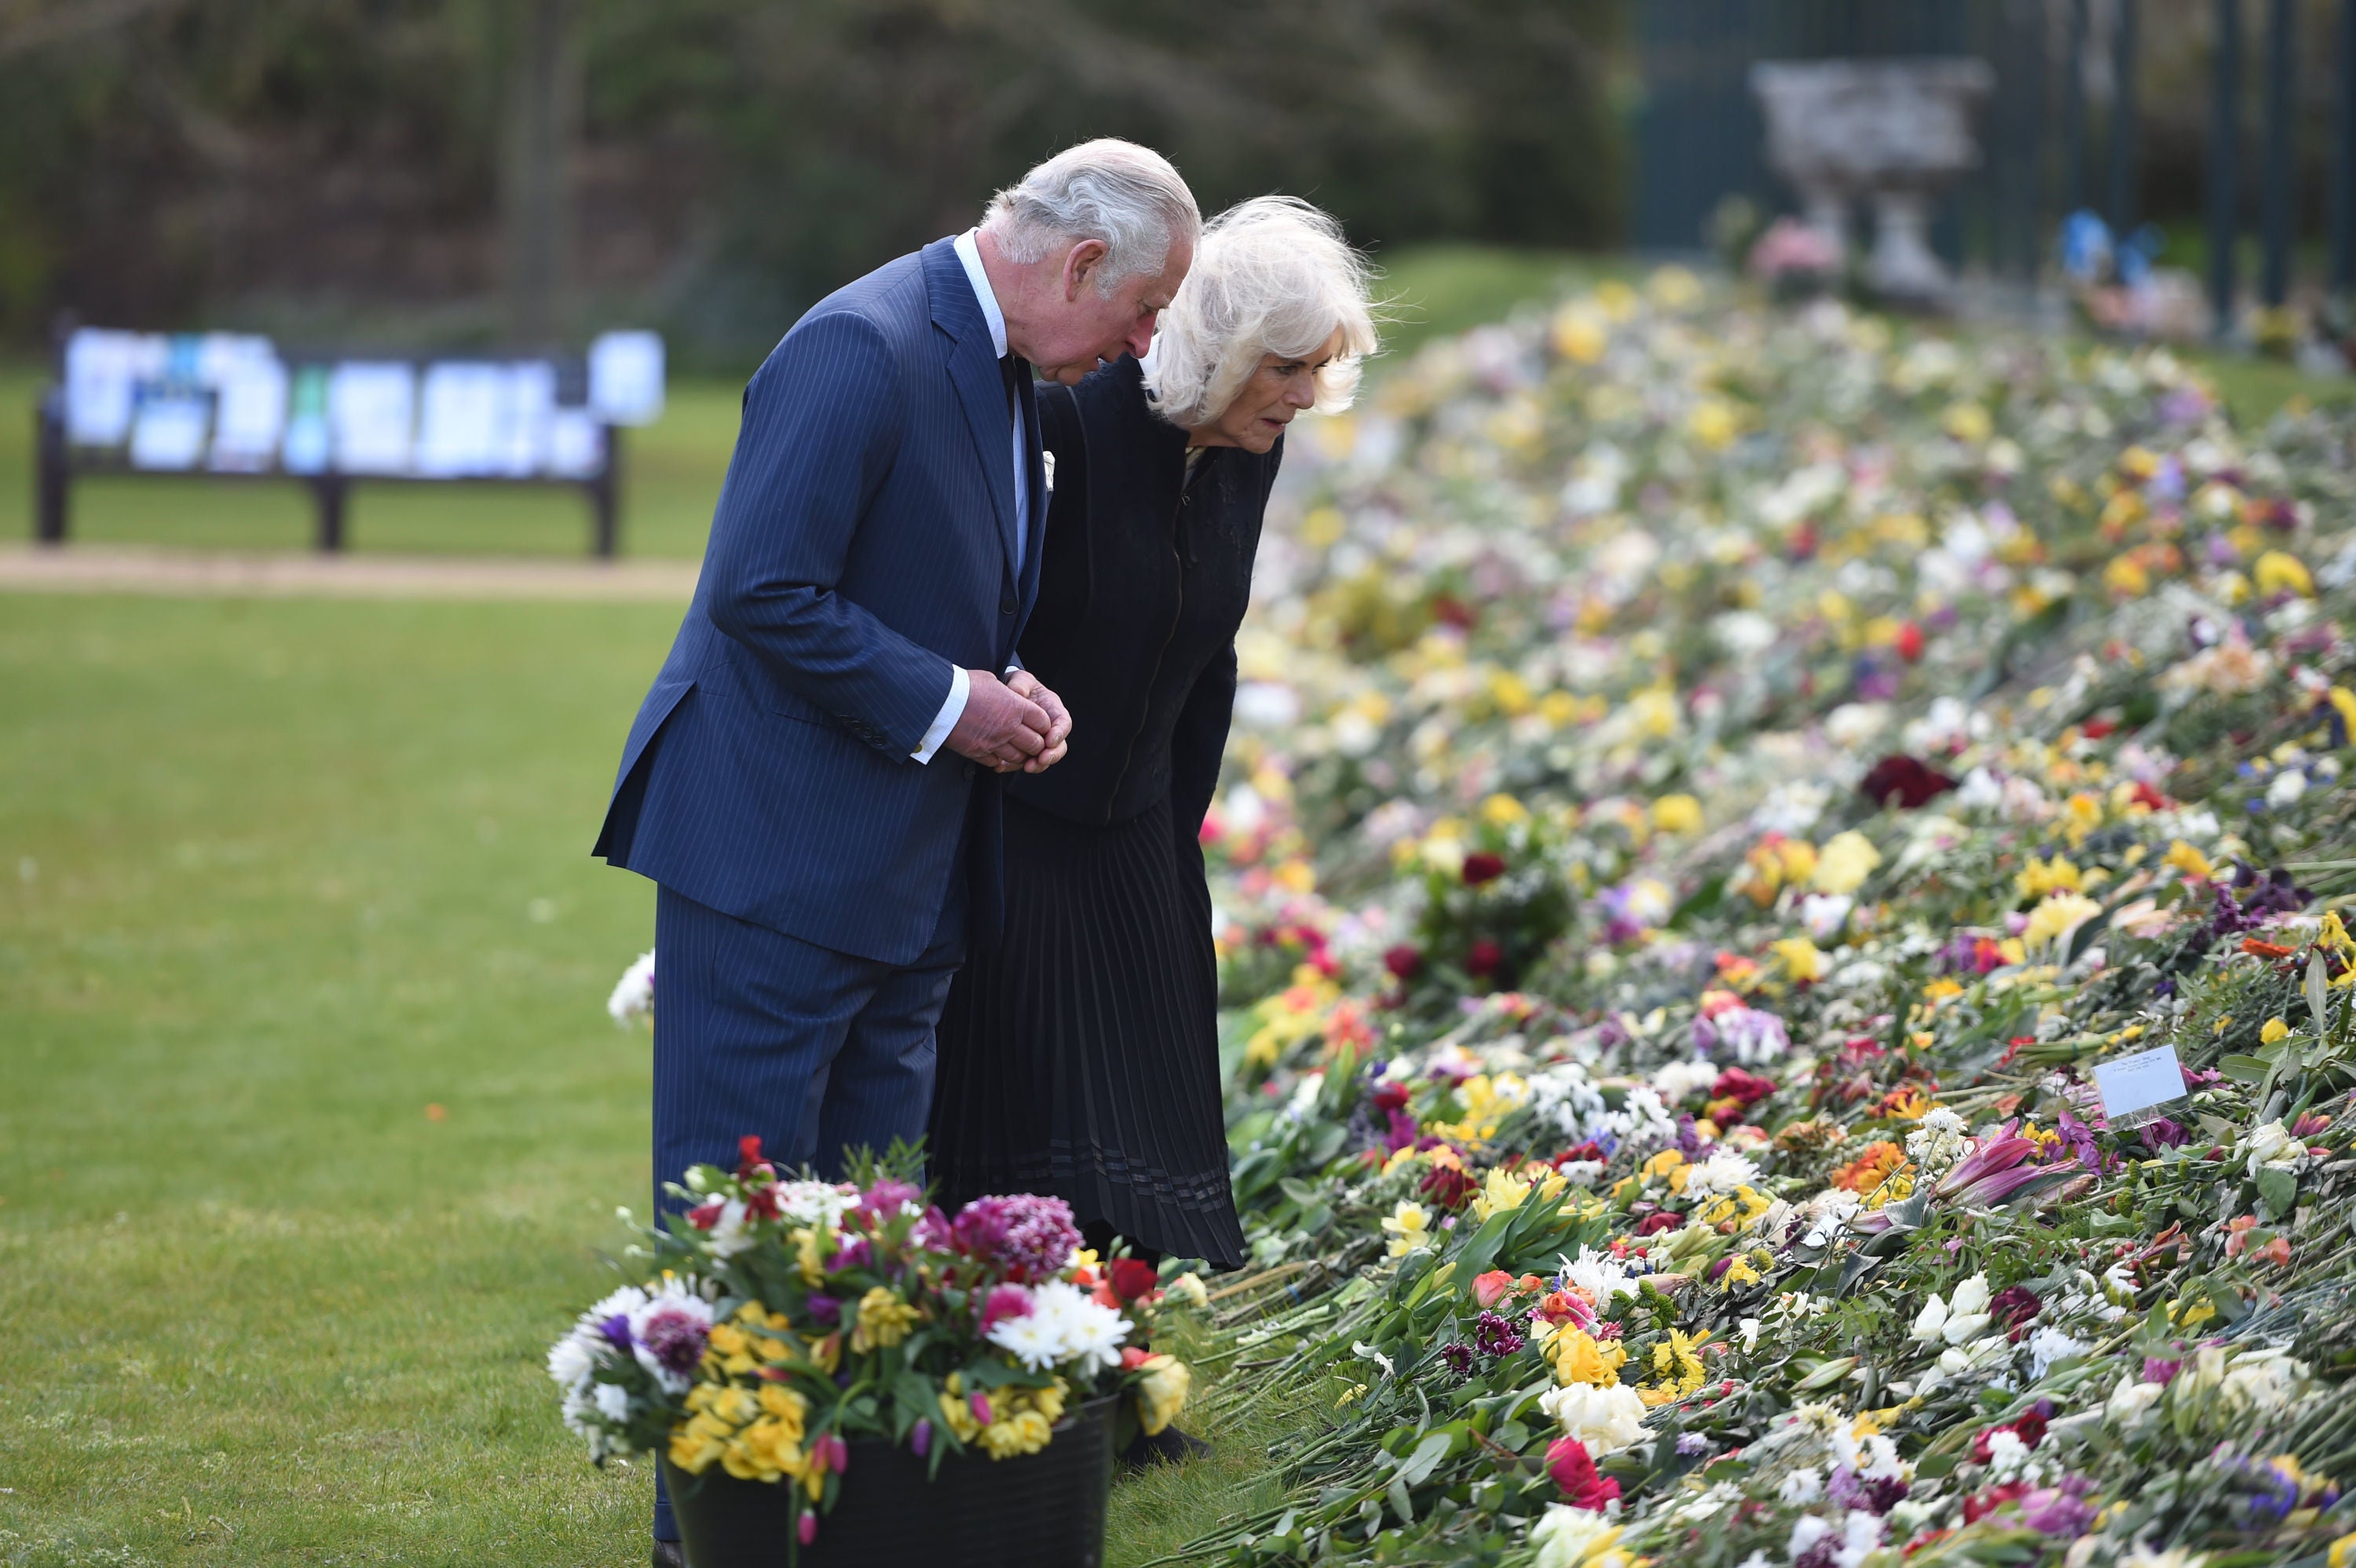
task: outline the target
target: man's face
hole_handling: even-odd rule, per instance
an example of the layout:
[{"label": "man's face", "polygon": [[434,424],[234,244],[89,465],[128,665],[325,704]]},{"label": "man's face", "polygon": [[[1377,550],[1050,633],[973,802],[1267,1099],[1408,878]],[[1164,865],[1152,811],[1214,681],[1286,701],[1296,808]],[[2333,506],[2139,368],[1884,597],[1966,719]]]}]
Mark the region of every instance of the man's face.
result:
[{"label": "man's face", "polygon": [[1106,250],[1100,241],[1089,240],[1075,245],[1066,254],[1031,357],[1041,375],[1067,385],[1076,383],[1102,363],[1130,353],[1142,357],[1149,349],[1160,312],[1167,307],[1192,262],[1194,247],[1183,240],[1173,240],[1161,273],[1127,278],[1108,295],[1098,291],[1098,277]]}]

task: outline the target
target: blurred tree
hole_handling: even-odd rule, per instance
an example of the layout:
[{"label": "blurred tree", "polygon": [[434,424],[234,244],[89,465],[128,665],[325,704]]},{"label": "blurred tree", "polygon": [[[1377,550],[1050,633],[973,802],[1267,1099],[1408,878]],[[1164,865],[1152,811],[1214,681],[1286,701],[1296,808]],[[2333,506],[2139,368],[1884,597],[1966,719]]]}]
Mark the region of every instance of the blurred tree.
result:
[{"label": "blurred tree", "polygon": [[1302,194],[1332,208],[1366,242],[1449,237],[1563,245],[1609,244],[1619,233],[1622,5],[1612,0],[0,0],[0,332],[25,342],[58,305],[130,324],[233,318],[283,328],[409,330],[445,339],[551,330],[532,314],[577,298],[584,314],[660,319],[686,359],[755,357],[815,297],[890,256],[974,221],[989,191],[1059,146],[1095,133],[1130,135],[1170,153],[1209,210],[1269,189]]}]

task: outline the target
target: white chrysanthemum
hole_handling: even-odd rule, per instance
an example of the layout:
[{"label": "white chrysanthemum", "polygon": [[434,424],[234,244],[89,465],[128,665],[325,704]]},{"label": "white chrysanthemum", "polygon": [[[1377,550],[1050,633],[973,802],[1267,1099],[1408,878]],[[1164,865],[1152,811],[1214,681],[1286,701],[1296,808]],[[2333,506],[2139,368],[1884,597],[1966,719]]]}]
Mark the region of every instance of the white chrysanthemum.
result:
[{"label": "white chrysanthemum", "polygon": [[1598,1311],[1607,1307],[1615,1296],[1635,1296],[1639,1291],[1631,1272],[1622,1260],[1589,1246],[1582,1246],[1577,1260],[1561,1259],[1564,1280],[1589,1292]]},{"label": "white chrysanthemum", "polygon": [[1059,1344],[1058,1363],[1071,1364],[1083,1373],[1109,1370],[1119,1364],[1120,1348],[1130,1331],[1130,1323],[1119,1310],[1102,1305],[1067,1281],[1051,1280],[1033,1289],[1033,1317],[1046,1319]]},{"label": "white chrysanthemum", "polygon": [[1606,1112],[1605,1102],[1584,1068],[1577,1062],[1556,1062],[1532,1075],[1529,1081],[1530,1098],[1541,1118],[1569,1141],[1586,1141],[1598,1129]]},{"label": "white chrysanthemum", "polygon": [[2031,1378],[2041,1381],[2055,1362],[2085,1356],[2093,1347],[2060,1329],[2040,1325],[2029,1335],[2028,1346],[2031,1358]]},{"label": "white chrysanthemum", "polygon": [[546,1365],[549,1375],[560,1388],[570,1391],[587,1381],[596,1363],[596,1353],[586,1332],[576,1328],[555,1342],[548,1351]]},{"label": "white chrysanthemum", "polygon": [[585,1385],[594,1366],[611,1349],[611,1341],[603,1334],[602,1324],[617,1315],[626,1317],[647,1302],[646,1293],[638,1287],[625,1285],[610,1293],[577,1318],[572,1328],[551,1347],[545,1364],[552,1381],[568,1391],[577,1391]]},{"label": "white chrysanthemum", "polygon": [[1034,1372],[1049,1371],[1060,1361],[1064,1343],[1058,1326],[1035,1310],[1025,1316],[1002,1317],[993,1324],[987,1336],[989,1341],[1014,1358],[1027,1370]]},{"label": "white chrysanthemum", "polygon": [[1918,1181],[1936,1180],[1963,1157],[1968,1147],[1966,1122],[1958,1113],[1941,1105],[1926,1113],[1915,1131],[1909,1133],[1904,1143],[1908,1157],[1921,1173]]},{"label": "white chrysanthemum", "polygon": [[599,1413],[610,1421],[618,1424],[627,1419],[629,1400],[626,1390],[618,1384],[600,1382],[594,1386],[593,1400]]},{"label": "white chrysanthemum", "polygon": [[1121,1313],[1098,1303],[1069,1282],[1050,1280],[1031,1290],[1032,1311],[1024,1317],[1002,1318],[993,1326],[987,1338],[1034,1372],[1069,1364],[1084,1374],[1118,1366],[1121,1345],[1130,1328]]},{"label": "white chrysanthemum", "polygon": [[626,1027],[637,1018],[651,1012],[654,999],[655,951],[649,950],[636,960],[625,970],[609,997],[608,1011],[617,1027]]},{"label": "white chrysanthemum", "polygon": [[1823,1495],[1824,1484],[1822,1474],[1814,1467],[1804,1467],[1787,1474],[1778,1485],[1778,1496],[1783,1502],[1794,1506],[1804,1506],[1816,1500]]},{"label": "white chrysanthemum", "polygon": [[1639,1085],[1630,1090],[1622,1109],[1603,1118],[1604,1128],[1625,1141],[1636,1143],[1665,1142],[1676,1138],[1677,1126],[1656,1092],[1648,1085]]},{"label": "white chrysanthemum", "polygon": [[602,1456],[605,1450],[605,1432],[591,1417],[594,1410],[589,1385],[584,1384],[570,1391],[562,1397],[561,1413],[564,1425],[573,1433],[589,1440],[593,1458]]},{"label": "white chrysanthemum", "polygon": [[1715,1083],[1720,1070],[1714,1063],[1692,1059],[1672,1060],[1656,1068],[1651,1076],[1651,1082],[1665,1104],[1675,1104],[1695,1093],[1707,1092]]},{"label": "white chrysanthemum", "polygon": [[1719,1147],[1706,1159],[1689,1167],[1683,1195],[1689,1200],[1732,1195],[1740,1187],[1757,1185],[1762,1178],[1756,1163],[1732,1149]]}]

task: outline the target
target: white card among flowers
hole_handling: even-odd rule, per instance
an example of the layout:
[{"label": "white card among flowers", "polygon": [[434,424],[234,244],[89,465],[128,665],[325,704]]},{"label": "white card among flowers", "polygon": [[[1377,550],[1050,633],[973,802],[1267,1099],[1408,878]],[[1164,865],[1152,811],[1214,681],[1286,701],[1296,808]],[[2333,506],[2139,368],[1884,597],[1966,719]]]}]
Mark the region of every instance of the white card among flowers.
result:
[{"label": "white card among flowers", "polygon": [[2129,1125],[2155,1119],[2158,1106],[2187,1093],[2179,1063],[2172,1046],[2163,1045],[2094,1066],[2093,1074],[2104,1115],[2111,1122]]}]

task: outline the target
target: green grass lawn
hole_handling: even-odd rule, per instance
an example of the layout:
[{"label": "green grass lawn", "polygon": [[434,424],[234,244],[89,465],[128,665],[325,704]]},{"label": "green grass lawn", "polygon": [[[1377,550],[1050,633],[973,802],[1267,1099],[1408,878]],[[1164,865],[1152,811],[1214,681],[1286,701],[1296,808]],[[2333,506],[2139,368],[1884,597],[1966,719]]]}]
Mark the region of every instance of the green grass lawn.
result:
[{"label": "green grass lawn", "polygon": [[[622,1243],[615,1205],[648,1203],[648,1039],[605,1019],[605,990],[651,937],[651,886],[586,858],[623,730],[678,620],[666,607],[9,598],[0,599],[0,1564],[262,1563],[625,1564],[643,1561],[644,1474],[594,1471],[560,1425],[540,1362],[549,1338],[605,1286],[598,1249]],[[1141,1562],[1214,1523],[1227,1489],[1262,1483],[1255,1442],[1266,1415],[1206,1465],[1124,1486],[1117,1496],[1118,1562]]]}]

